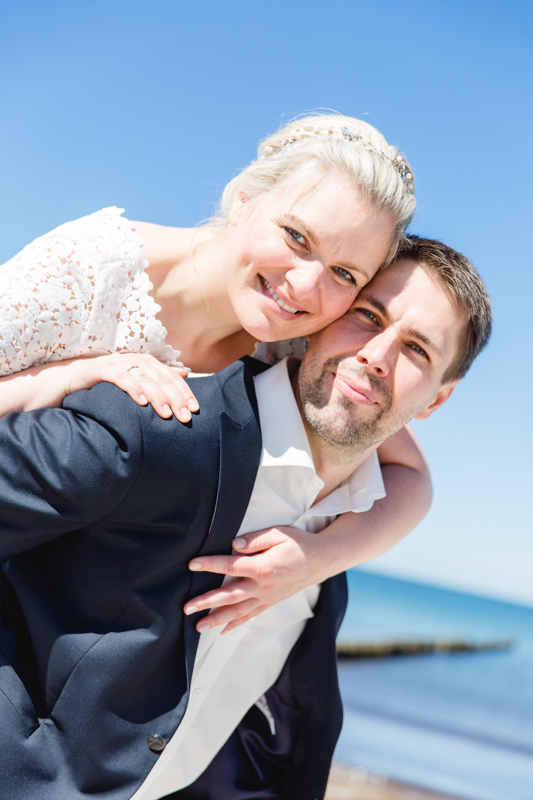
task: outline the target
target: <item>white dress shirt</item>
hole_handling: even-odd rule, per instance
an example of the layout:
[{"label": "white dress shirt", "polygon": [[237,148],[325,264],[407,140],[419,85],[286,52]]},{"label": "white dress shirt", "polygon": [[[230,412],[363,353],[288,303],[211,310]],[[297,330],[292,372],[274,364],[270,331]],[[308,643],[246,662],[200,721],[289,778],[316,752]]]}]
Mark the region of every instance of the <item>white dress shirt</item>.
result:
[{"label": "white dress shirt", "polygon": [[[192,783],[201,775],[252,705],[256,704],[265,715],[274,734],[275,724],[263,694],[275,683],[291,650],[301,634],[319,596],[319,586],[314,585],[279,603],[224,636],[215,628],[201,635],[191,681],[189,704],[180,725],[150,773],[131,800],[157,800]],[[239,532],[243,534],[270,527],[288,525],[313,532],[320,531],[339,514],[348,511],[362,512],[370,509],[375,500],[386,496],[377,457],[374,452],[344,483],[317,504],[312,505],[324,484],[316,474],[305,430],[289,379],[285,360],[254,378],[263,440],[261,460],[249,505]]]}]

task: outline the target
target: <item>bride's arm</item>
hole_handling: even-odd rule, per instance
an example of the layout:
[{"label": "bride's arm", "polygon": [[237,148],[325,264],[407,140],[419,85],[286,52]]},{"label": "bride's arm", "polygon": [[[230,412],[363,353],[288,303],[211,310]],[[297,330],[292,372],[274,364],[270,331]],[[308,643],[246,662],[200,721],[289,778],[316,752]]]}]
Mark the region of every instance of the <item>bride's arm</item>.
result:
[{"label": "bride's arm", "polygon": [[[189,421],[198,404],[183,377],[188,371],[160,364],[152,355],[129,353],[92,357],[89,347],[73,360],[47,361],[59,343],[68,350],[69,343],[78,339],[85,312],[94,310],[95,296],[87,287],[92,285],[92,244],[94,237],[105,238],[112,259],[126,254],[138,270],[138,244],[122,237],[129,223],[123,219],[119,222],[120,212],[116,209],[104,209],[96,214],[75,221],[40,237],[0,268],[0,290],[3,302],[0,324],[0,361],[5,377],[0,377],[0,417],[12,411],[59,406],[66,395],[79,389],[90,388],[100,381],[115,383],[141,405],[150,402],[161,417],[168,417],[173,413],[183,422]],[[157,270],[163,271],[175,245],[173,230],[138,222]],[[112,319],[117,309],[116,304],[107,310]],[[43,365],[26,367],[36,362],[48,362]],[[97,302],[106,303],[105,293]],[[77,266],[71,275],[71,265]]]},{"label": "bride's arm", "polygon": [[12,411],[25,411],[46,407],[58,407],[67,395],[77,390],[90,388],[100,381],[107,381],[113,383],[125,391],[140,405],[151,403],[157,413],[164,418],[174,414],[181,422],[189,422],[192,412],[198,411],[198,403],[183,377],[188,371],[162,364],[150,354],[116,353],[104,356],[58,361],[31,368],[0,378],[0,417]]},{"label": "bride's arm", "polygon": [[240,579],[222,588],[193,599],[184,607],[187,614],[212,608],[217,609],[197,622],[197,629],[203,631],[224,623],[226,632],[309,585],[318,583],[353,566],[366,562],[384,553],[405,536],[417,525],[429,510],[432,496],[431,481],[426,461],[410,428],[406,427],[392,437],[378,449],[387,495],[385,499],[376,502],[369,512],[342,514],[318,535],[287,527],[273,528],[239,537],[246,546],[238,547],[239,539],[234,542],[235,551],[246,555],[202,557],[191,562],[190,569],[230,575]]}]

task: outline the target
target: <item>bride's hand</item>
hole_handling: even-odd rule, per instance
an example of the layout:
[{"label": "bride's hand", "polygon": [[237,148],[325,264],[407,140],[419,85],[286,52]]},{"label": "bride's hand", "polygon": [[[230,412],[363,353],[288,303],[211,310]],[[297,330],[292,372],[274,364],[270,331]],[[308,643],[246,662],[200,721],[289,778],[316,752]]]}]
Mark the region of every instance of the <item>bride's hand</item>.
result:
[{"label": "bride's hand", "polygon": [[129,394],[131,398],[141,405],[151,404],[159,417],[168,418],[174,414],[181,422],[186,423],[191,419],[191,412],[199,411],[198,401],[183,378],[189,373],[183,368],[166,366],[149,354],[115,353],[110,355],[72,360],[69,367],[68,393],[89,388],[102,381],[106,381],[114,384]]},{"label": "bride's hand", "polygon": [[269,607],[291,596],[302,589],[327,577],[324,571],[320,536],[290,527],[268,529],[238,537],[233,543],[234,550],[247,555],[215,556],[200,556],[188,563],[191,570],[224,574],[234,578],[232,582],[190,600],[184,607],[186,615],[210,609],[217,609],[199,620],[196,626],[199,633],[220,625],[226,625],[223,632],[228,632],[261,613]]}]

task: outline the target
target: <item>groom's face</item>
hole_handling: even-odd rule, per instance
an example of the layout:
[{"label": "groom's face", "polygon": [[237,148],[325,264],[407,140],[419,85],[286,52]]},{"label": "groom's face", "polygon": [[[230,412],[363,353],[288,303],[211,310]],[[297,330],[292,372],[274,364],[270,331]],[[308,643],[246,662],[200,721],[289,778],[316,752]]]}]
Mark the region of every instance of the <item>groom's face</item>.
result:
[{"label": "groom's face", "polygon": [[392,435],[414,417],[426,418],[449,397],[457,381],[442,384],[443,376],[456,357],[463,325],[462,319],[444,289],[422,268],[410,260],[402,259],[377,276],[362,290],[353,306],[344,316],[310,338],[308,351],[299,369],[299,394],[303,412],[310,429],[333,445],[362,451]]}]

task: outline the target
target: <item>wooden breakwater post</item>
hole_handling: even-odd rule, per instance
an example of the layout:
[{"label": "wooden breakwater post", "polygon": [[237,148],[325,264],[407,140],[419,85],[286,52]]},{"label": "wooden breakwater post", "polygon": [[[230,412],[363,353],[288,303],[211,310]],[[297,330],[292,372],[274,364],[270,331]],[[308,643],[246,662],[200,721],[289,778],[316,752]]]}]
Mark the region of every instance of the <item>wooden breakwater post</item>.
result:
[{"label": "wooden breakwater post", "polygon": [[471,642],[458,640],[411,641],[366,642],[358,641],[353,642],[341,641],[337,643],[337,655],[339,659],[384,658],[394,656],[403,656],[433,653],[472,652],[507,650],[512,646],[512,642],[508,640],[485,642]]}]

